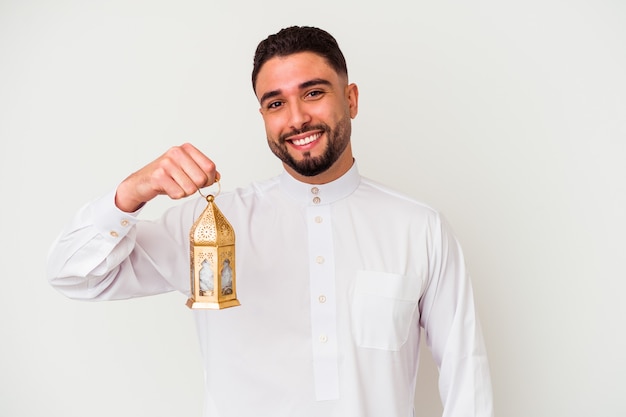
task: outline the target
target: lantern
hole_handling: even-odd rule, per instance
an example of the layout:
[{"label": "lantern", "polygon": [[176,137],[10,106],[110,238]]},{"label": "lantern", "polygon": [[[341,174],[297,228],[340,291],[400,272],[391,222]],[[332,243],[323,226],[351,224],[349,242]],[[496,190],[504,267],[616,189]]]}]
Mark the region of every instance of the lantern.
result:
[{"label": "lantern", "polygon": [[187,302],[187,306],[193,309],[221,309],[241,305],[236,296],[235,235],[233,228],[215,204],[213,194],[206,197],[208,205],[193,225],[190,231],[190,254],[191,296]]}]

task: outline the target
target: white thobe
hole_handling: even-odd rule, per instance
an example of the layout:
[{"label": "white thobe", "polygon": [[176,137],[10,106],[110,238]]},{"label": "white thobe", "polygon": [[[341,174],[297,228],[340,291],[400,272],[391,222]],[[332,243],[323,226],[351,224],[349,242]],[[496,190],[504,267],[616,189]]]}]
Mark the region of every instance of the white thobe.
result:
[{"label": "white thobe", "polygon": [[[221,311],[194,311],[203,355],[206,383],[205,416],[217,417],[413,417],[421,328],[440,371],[439,387],[446,417],[491,417],[493,413],[489,369],[470,282],[459,243],[438,211],[360,176],[356,164],[344,176],[326,185],[300,183],[286,173],[216,197],[216,202],[236,231],[236,289],[241,305]],[[123,299],[177,290],[189,295],[189,230],[206,205],[204,198],[191,199],[167,211],[158,221],[145,221],[115,208],[113,191],[81,209],[51,248],[48,265],[49,280],[57,289],[71,298],[97,300]]]}]

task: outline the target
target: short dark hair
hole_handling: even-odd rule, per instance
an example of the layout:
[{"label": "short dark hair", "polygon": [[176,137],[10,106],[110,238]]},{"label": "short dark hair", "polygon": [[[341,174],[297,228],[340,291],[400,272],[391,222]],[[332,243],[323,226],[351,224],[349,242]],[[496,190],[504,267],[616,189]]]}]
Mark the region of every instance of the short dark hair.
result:
[{"label": "short dark hair", "polygon": [[301,52],[312,52],[326,59],[329,65],[339,74],[347,76],[348,74],[345,58],[339,47],[337,42],[334,37],[324,30],[315,27],[303,26],[294,26],[282,29],[277,33],[269,36],[258,44],[254,57],[254,64],[252,74],[252,86],[256,92],[256,83],[259,72],[261,68],[267,61],[276,56],[286,56]]}]

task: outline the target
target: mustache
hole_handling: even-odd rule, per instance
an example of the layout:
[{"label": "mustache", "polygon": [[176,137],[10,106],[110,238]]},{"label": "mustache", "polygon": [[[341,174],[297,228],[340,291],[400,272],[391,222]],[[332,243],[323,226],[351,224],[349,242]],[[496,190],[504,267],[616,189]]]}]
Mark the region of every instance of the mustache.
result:
[{"label": "mustache", "polygon": [[287,141],[287,138],[307,132],[312,131],[320,131],[323,133],[331,130],[328,125],[322,123],[317,125],[306,126],[300,129],[295,129],[287,133],[280,135],[278,139],[281,144]]}]

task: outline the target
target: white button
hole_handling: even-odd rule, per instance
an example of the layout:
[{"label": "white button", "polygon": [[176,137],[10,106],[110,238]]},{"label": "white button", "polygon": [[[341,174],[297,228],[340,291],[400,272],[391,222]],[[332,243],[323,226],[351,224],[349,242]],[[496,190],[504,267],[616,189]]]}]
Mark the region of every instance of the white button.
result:
[{"label": "white button", "polygon": [[314,197],[313,199],[313,203],[315,204],[319,204],[321,201],[322,200],[318,197]]},{"label": "white button", "polygon": [[317,223],[321,223],[323,222],[323,218],[320,216],[316,216],[315,218],[315,222]]},{"label": "white button", "polygon": [[119,235],[116,231],[112,231],[111,230],[110,235],[115,238],[119,237]]},{"label": "white button", "polygon": [[321,295],[318,297],[318,301],[321,303],[325,303],[327,299],[325,295]]},{"label": "white button", "polygon": [[319,189],[317,187],[313,187],[311,190],[311,191],[313,194],[317,194],[319,193]]},{"label": "white button", "polygon": [[125,219],[120,222],[121,226],[126,227],[129,225],[129,221]]},{"label": "white button", "polygon": [[319,341],[322,343],[326,343],[328,341],[328,337],[325,335],[323,334],[319,336]]},{"label": "white button", "polygon": [[317,264],[323,264],[324,262],[324,257],[322,256],[317,256],[315,260]]}]

